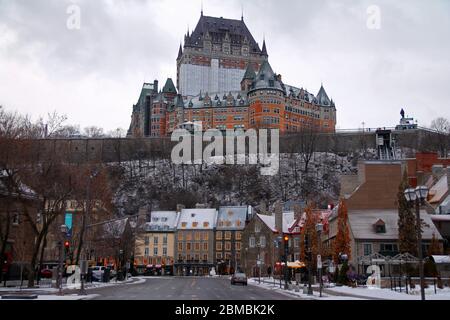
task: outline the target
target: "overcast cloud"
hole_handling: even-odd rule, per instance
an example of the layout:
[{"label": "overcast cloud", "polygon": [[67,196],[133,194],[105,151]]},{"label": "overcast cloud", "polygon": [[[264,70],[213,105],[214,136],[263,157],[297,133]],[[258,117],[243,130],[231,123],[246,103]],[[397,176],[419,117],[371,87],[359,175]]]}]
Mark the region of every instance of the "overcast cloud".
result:
[{"label": "overcast cloud", "polygon": [[[359,128],[364,120],[366,127],[393,126],[398,122],[400,108],[405,108],[406,113],[418,119],[420,125],[429,125],[431,120],[439,116],[450,118],[450,2],[444,0],[366,1],[271,1],[267,0],[233,1],[204,0],[204,15],[239,19],[243,2],[245,21],[257,42],[261,43],[265,34],[271,66],[275,71],[282,74],[284,82],[317,93],[322,81],[327,92],[336,102],[339,128]],[[155,0],[0,0],[0,104],[11,110],[38,116],[54,110],[67,115],[70,123],[100,126],[108,130],[120,127],[128,129],[133,104],[137,101],[143,82],[158,79],[163,83],[167,77],[176,78],[176,59],[179,44],[188,28],[193,29],[199,19],[201,1]],[[66,11],[70,4],[77,4],[81,9],[81,30],[70,30],[65,26],[69,16]],[[367,24],[367,8],[372,5],[379,6],[381,15],[380,29],[368,29]]]}]

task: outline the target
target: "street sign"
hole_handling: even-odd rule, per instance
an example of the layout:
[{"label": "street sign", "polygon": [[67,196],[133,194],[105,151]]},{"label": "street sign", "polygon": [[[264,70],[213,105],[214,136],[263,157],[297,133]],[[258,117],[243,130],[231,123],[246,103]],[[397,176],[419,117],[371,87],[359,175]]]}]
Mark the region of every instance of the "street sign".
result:
[{"label": "street sign", "polygon": [[333,261],[330,261],[329,266],[329,271],[330,273],[334,273],[335,269]]},{"label": "street sign", "polygon": [[322,264],[321,255],[317,255],[317,268],[320,269],[322,268]]},{"label": "street sign", "polygon": [[67,230],[66,235],[69,239],[70,238],[72,237],[72,230],[73,214],[71,213],[66,213],[65,216],[65,225],[67,226]]}]

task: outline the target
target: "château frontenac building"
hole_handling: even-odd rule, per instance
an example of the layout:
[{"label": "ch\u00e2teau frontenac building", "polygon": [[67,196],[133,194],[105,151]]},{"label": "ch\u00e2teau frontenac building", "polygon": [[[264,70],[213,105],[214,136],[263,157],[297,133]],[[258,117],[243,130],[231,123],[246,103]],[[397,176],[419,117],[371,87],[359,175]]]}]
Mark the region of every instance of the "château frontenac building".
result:
[{"label": "ch\u00e2teau frontenac building", "polygon": [[278,128],[281,133],[297,132],[305,128],[313,128],[320,131],[334,132],[336,123],[336,109],[334,101],[329,98],[322,85],[316,96],[304,89],[283,83],[281,75],[274,72],[269,62],[265,40],[261,48],[248,29],[243,18],[237,20],[204,16],[202,12],[199,22],[192,34],[188,31],[184,38],[184,45],[180,46],[177,58],[177,73],[176,86],[170,77],[160,91],[157,79],[152,83],[144,83],[138,101],[133,107],[131,123],[128,136],[133,137],[154,137],[169,136],[176,128],[182,128],[201,123],[203,130],[214,128],[218,130],[260,128]]}]

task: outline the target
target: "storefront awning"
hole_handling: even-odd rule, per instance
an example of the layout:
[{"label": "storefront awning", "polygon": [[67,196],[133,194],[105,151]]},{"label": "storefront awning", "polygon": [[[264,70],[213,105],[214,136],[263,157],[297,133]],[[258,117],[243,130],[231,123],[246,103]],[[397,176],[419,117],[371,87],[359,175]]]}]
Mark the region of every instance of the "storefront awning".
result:
[{"label": "storefront awning", "polygon": [[302,262],[298,261],[297,261],[293,262],[287,262],[287,263],[288,268],[303,268],[307,266]]}]

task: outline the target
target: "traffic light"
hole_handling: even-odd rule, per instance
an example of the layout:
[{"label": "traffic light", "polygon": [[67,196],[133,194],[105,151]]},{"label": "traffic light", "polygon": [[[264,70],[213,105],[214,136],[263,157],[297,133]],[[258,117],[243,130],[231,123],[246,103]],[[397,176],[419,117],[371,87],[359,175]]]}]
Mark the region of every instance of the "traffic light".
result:
[{"label": "traffic light", "polygon": [[289,238],[286,234],[283,239],[284,239],[284,242],[285,248],[289,246]]},{"label": "traffic light", "polygon": [[69,241],[65,241],[64,244],[65,252],[67,256],[70,252],[70,243]]},{"label": "traffic light", "polygon": [[289,255],[289,238],[286,234],[283,238],[284,242],[284,247],[285,259],[286,263]]}]

